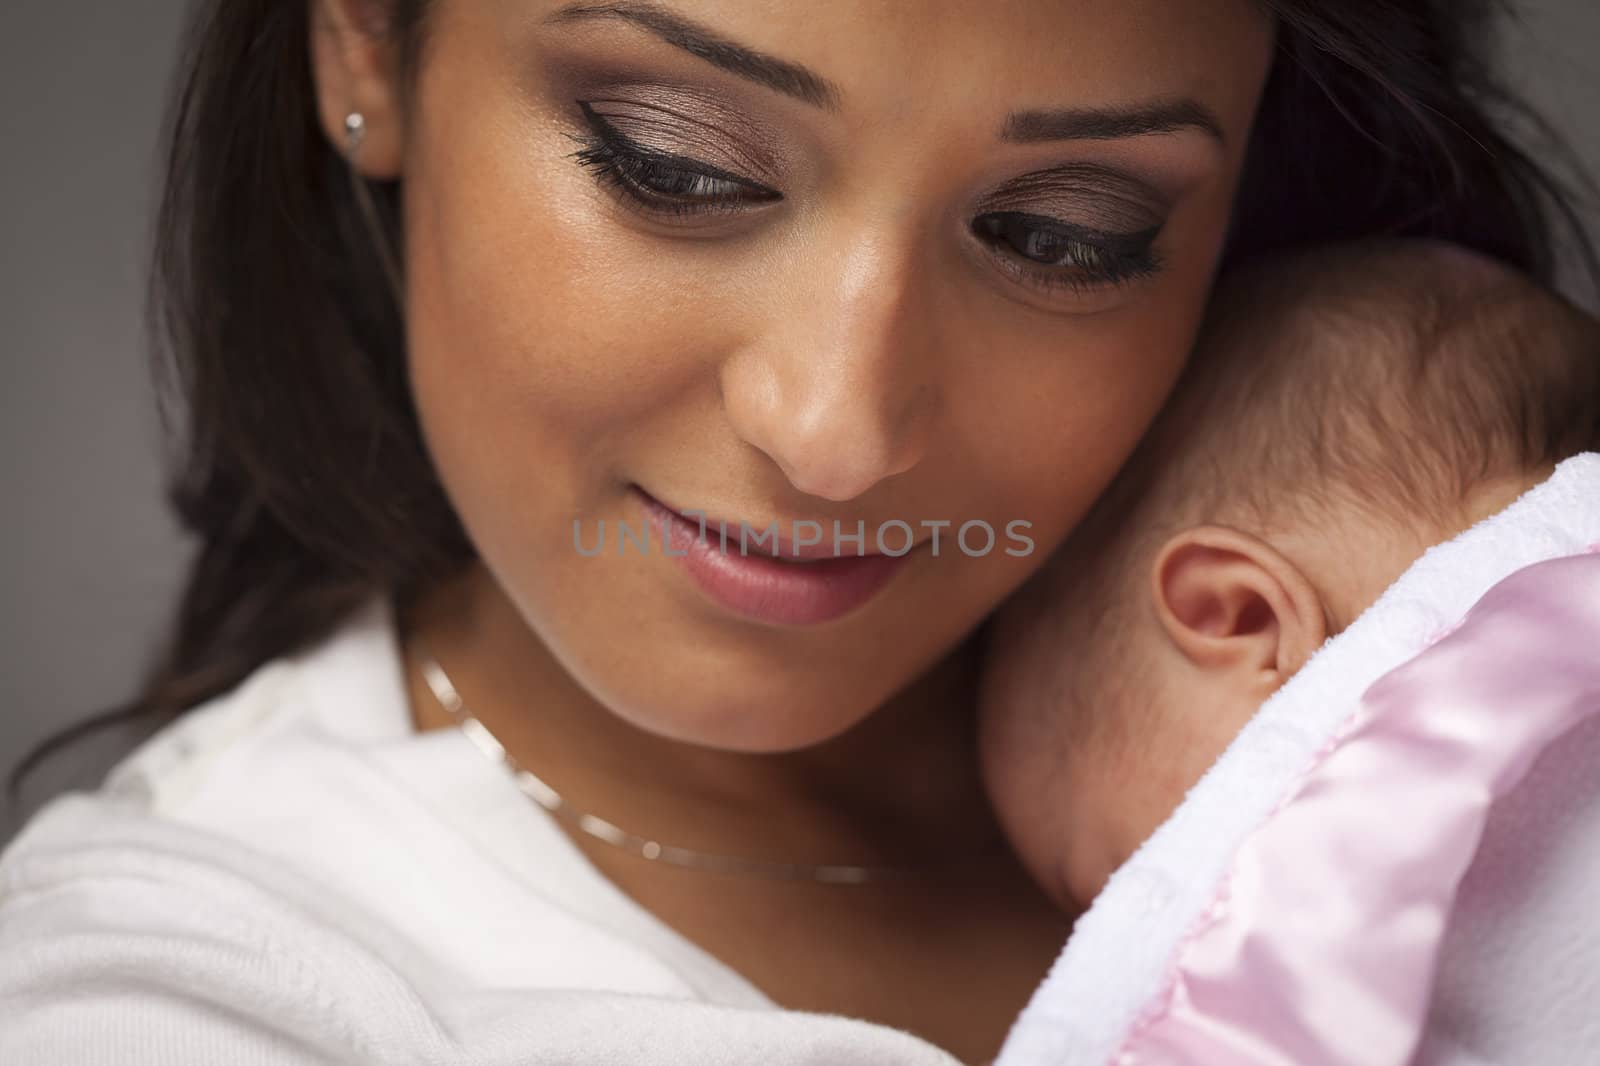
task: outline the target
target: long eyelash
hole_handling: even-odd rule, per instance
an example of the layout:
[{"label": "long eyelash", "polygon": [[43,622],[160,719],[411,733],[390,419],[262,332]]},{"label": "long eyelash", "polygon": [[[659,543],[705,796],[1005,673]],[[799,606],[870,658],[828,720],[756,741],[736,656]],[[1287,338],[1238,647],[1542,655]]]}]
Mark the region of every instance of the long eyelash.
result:
[{"label": "long eyelash", "polygon": [[1085,289],[1105,285],[1122,285],[1145,279],[1160,272],[1165,262],[1157,249],[1147,245],[1137,250],[1119,251],[1099,247],[1095,250],[1106,254],[1111,258],[1105,269],[1079,268],[1091,275],[1088,279],[1061,272],[1064,268],[1033,267],[1024,265],[1024,270],[1036,275],[1037,283],[1049,288]]},{"label": "long eyelash", "polygon": [[1087,291],[1107,286],[1126,285],[1158,274],[1164,265],[1164,259],[1154,245],[1163,227],[1156,226],[1140,233],[1118,234],[1093,231],[1042,218],[1038,222],[1047,224],[1078,249],[1084,249],[1105,261],[1097,267],[1084,265],[1046,266],[1014,255],[1006,255],[998,245],[984,238],[1006,262],[1009,270],[1026,283],[1047,290]]},{"label": "long eyelash", "polygon": [[[569,157],[591,171],[599,181],[627,198],[633,206],[655,213],[673,215],[702,214],[733,209],[743,198],[733,195],[711,198],[679,199],[641,187],[637,175],[654,167],[663,167],[659,161],[646,154],[635,153],[597,139],[573,138],[583,146]],[[684,171],[679,168],[664,168],[693,176],[719,180],[695,171]]]}]

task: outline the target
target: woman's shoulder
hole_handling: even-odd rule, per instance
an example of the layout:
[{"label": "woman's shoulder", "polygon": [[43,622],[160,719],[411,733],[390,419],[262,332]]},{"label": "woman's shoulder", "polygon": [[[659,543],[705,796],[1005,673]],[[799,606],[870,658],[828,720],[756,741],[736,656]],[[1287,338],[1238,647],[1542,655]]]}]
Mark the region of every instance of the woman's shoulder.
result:
[{"label": "woman's shoulder", "polygon": [[[956,1066],[944,1052],[902,1032],[848,1019],[706,1002],[666,990],[620,990],[582,974],[563,986],[486,982],[443,959],[426,959],[391,940],[361,909],[342,909],[317,887],[242,846],[213,841],[124,805],[109,809],[80,794],[51,805],[0,866],[0,1062],[52,1066],[158,1062],[166,1066],[328,1066],[338,1064],[461,1066],[600,1066],[624,1061],[639,1066],[726,1066],[761,1061],[770,1066]],[[508,928],[501,933],[528,954],[564,946]]]},{"label": "woman's shoulder", "polygon": [[[373,1043],[387,1038],[360,1020],[369,1016],[394,1029],[426,1024],[427,1013],[403,980],[350,932],[362,923],[361,907],[333,892],[285,852],[258,846],[275,808],[293,822],[293,804],[278,805],[286,775],[315,775],[316,739],[366,727],[394,711],[386,677],[386,607],[376,601],[306,652],[263,664],[233,689],[188,712],[124,757],[97,790],[59,795],[30,819],[0,857],[0,1001],[18,1005],[0,1036],[0,1061],[58,1062],[66,1040],[85,1050],[84,1062],[114,1033],[151,1046],[129,1055],[175,1062],[190,1061],[189,1048],[228,1049],[224,1061],[294,1062],[384,1061]],[[341,687],[351,699],[343,721],[328,702]]]},{"label": "woman's shoulder", "polygon": [[0,1062],[327,1063],[722,1063],[953,1064],[943,1052],[903,1034],[859,1022],[781,1011],[740,978],[626,899],[594,870],[551,820],[455,731],[414,732],[389,608],[380,601],[307,652],[263,665],[234,690],[192,711],[124,759],[98,791],[60,796],[37,814],[0,857],[0,995],[8,1020],[0,1029]]},{"label": "woman's shoulder", "polygon": [[51,803],[29,823],[0,860],[0,1001],[11,1005],[0,1033],[0,1061],[52,1063],[100,1061],[319,1063],[333,1061],[389,1061],[378,1053],[389,1029],[424,1037],[429,1012],[397,971],[373,955],[347,928],[360,917],[317,891],[316,885],[243,844],[154,815],[123,798],[72,793]]},{"label": "woman's shoulder", "polygon": [[172,818],[217,816],[227,804],[227,793],[256,784],[256,774],[287,756],[297,764],[305,748],[402,736],[411,729],[391,608],[386,598],[375,597],[345,619],[327,637],[304,650],[261,664],[236,686],[183,714],[128,755],[107,776],[101,790]]},{"label": "woman's shoulder", "polygon": [[[7,1021],[0,1029],[0,1061],[36,1064],[158,1062],[175,1066],[373,1064],[598,1066],[622,1061],[644,1066],[831,1063],[835,1066],[956,1066],[947,1054],[907,1034],[860,1021],[699,999],[661,970],[604,957],[606,940],[553,922],[548,915],[513,917],[493,899],[457,898],[454,910],[467,921],[445,926],[445,940],[473,940],[476,918],[516,956],[547,954],[562,977],[549,981],[504,967],[494,974],[411,941],[370,910],[241,842],[218,838],[104,796],[65,796],[41,813],[0,863],[0,999]],[[389,893],[414,902],[421,920],[439,919],[425,893],[385,880]]]},{"label": "woman's shoulder", "polygon": [[[327,638],[304,650],[261,665],[234,688],[185,713],[127,755],[94,791],[67,793],[44,805],[0,856],[0,911],[13,907],[23,886],[49,882],[58,897],[84,899],[158,881],[174,896],[205,897],[217,909],[293,904],[302,913],[343,929],[352,928],[378,897],[406,899],[415,882],[381,883],[386,874],[400,875],[429,860],[445,834],[429,834],[407,785],[406,773],[426,774],[443,750],[437,740],[413,734],[388,602],[376,599],[341,623]],[[396,773],[384,754],[409,745],[425,748]]]},{"label": "woman's shoulder", "polygon": [[[130,855],[146,856],[167,872],[222,865],[230,844],[259,843],[263,819],[296,817],[296,797],[312,792],[318,751],[373,722],[397,717],[398,682],[386,676],[394,666],[387,644],[387,607],[374,602],[311,648],[264,663],[229,690],[183,713],[125,755],[94,790],[66,792],[45,804],[0,853],[0,872],[12,883],[19,868],[49,865],[58,871],[87,869],[100,860],[114,869]],[[283,789],[283,775],[298,776],[300,788]],[[161,861],[182,856],[188,864]]]}]

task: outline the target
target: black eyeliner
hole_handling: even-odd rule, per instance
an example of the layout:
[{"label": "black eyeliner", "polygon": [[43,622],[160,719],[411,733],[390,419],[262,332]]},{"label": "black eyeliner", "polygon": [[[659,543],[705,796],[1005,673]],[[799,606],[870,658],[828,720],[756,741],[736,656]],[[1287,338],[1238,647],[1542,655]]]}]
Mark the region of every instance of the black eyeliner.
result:
[{"label": "black eyeliner", "polygon": [[[1103,284],[1119,284],[1151,276],[1159,272],[1164,261],[1153,245],[1166,225],[1160,223],[1139,231],[1119,233],[1097,230],[1058,219],[1022,211],[992,211],[972,222],[974,233],[1006,261],[1008,270],[1042,287],[1084,289]],[[984,220],[1002,218],[1041,229],[1060,239],[1074,243],[1108,258],[1110,262],[1099,267],[1071,264],[1041,262],[1014,250],[1006,251],[1004,233],[985,232]]]},{"label": "black eyeliner", "polygon": [[1159,235],[1165,223],[1159,223],[1137,231],[1118,232],[1099,230],[1051,217],[1024,211],[996,211],[989,214],[1014,216],[1026,222],[1062,235],[1068,239],[1101,247],[1119,254],[1134,255],[1149,247]]}]

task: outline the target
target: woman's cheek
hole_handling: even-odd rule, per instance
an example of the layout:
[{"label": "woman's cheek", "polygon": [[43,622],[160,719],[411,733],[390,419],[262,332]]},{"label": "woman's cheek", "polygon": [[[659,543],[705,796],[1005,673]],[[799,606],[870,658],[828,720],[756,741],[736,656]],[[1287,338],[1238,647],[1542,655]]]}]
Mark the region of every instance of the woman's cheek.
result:
[{"label": "woman's cheek", "polygon": [[[1040,551],[1046,553],[1065,537],[1126,460],[1176,381],[1190,345],[1192,328],[1185,328],[1180,314],[1147,312],[1141,307],[1092,320],[1056,322],[1054,344],[1041,347],[1037,336],[1011,352],[1012,373],[991,372],[984,403],[970,405],[972,419],[962,432],[972,468],[962,475],[984,493],[986,511],[1031,522]],[[966,393],[971,398],[980,384],[973,382]]]},{"label": "woman's cheek", "polygon": [[994,299],[968,308],[966,347],[992,353],[989,358],[961,360],[964,375],[951,382],[951,395],[967,398],[956,412],[958,433],[973,466],[962,475],[987,495],[987,509],[1033,521],[1040,552],[1046,554],[1066,536],[1120,469],[1166,400],[1182,372],[1200,326],[1227,225],[1230,186],[1222,181],[1196,190],[1174,211],[1161,237],[1162,267],[1154,277],[1129,285],[1123,305],[1091,314],[1068,313],[1070,299],[1063,301],[1061,314],[1033,311],[1013,301]]},{"label": "woman's cheek", "polygon": [[636,474],[643,443],[663,436],[655,428],[714,381],[707,369],[737,331],[719,299],[723,270],[680,269],[677,258],[613,217],[618,208],[583,173],[572,173],[560,159],[541,163],[522,154],[476,149],[471,156],[481,161],[471,183],[440,181],[417,190],[413,219],[413,382],[436,459],[453,479],[464,509],[478,496],[527,496],[527,518],[550,515],[552,501],[566,501],[581,510],[618,478]]}]

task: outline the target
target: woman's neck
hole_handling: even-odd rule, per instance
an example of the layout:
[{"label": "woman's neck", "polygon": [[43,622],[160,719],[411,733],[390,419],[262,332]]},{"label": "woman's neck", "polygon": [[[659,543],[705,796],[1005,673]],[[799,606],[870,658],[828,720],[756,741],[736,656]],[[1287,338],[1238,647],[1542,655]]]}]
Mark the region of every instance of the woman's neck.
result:
[{"label": "woman's neck", "polygon": [[675,847],[769,861],[812,864],[919,865],[995,852],[1003,844],[978,780],[972,728],[974,661],[969,642],[903,690],[853,730],[811,748],[783,754],[751,754],[715,750],[654,735],[619,718],[578,685],[538,638],[481,566],[464,576],[421,597],[400,619],[414,723],[420,731],[454,724],[421,680],[415,648],[420,643],[439,659],[474,714],[500,739],[514,759],[544,779],[576,808]]},{"label": "woman's neck", "polygon": [[[804,751],[778,755],[735,754],[671,741],[639,730],[600,705],[570,678],[481,573],[431,596],[400,623],[405,648],[421,639],[442,662],[471,708],[519,760],[558,790],[571,804],[633,832],[693,850],[777,863],[919,866],[925,875],[846,886],[674,870],[568,830],[573,842],[603,876],[653,915],[742,976],[781,1007],[862,1018],[921,1036],[969,1062],[988,1062],[1066,938],[1073,917],[1057,912],[1006,848],[978,782],[972,730],[973,659],[969,647],[947,658],[846,734]],[[453,720],[434,701],[411,656],[408,675],[418,729],[448,726]]]}]

